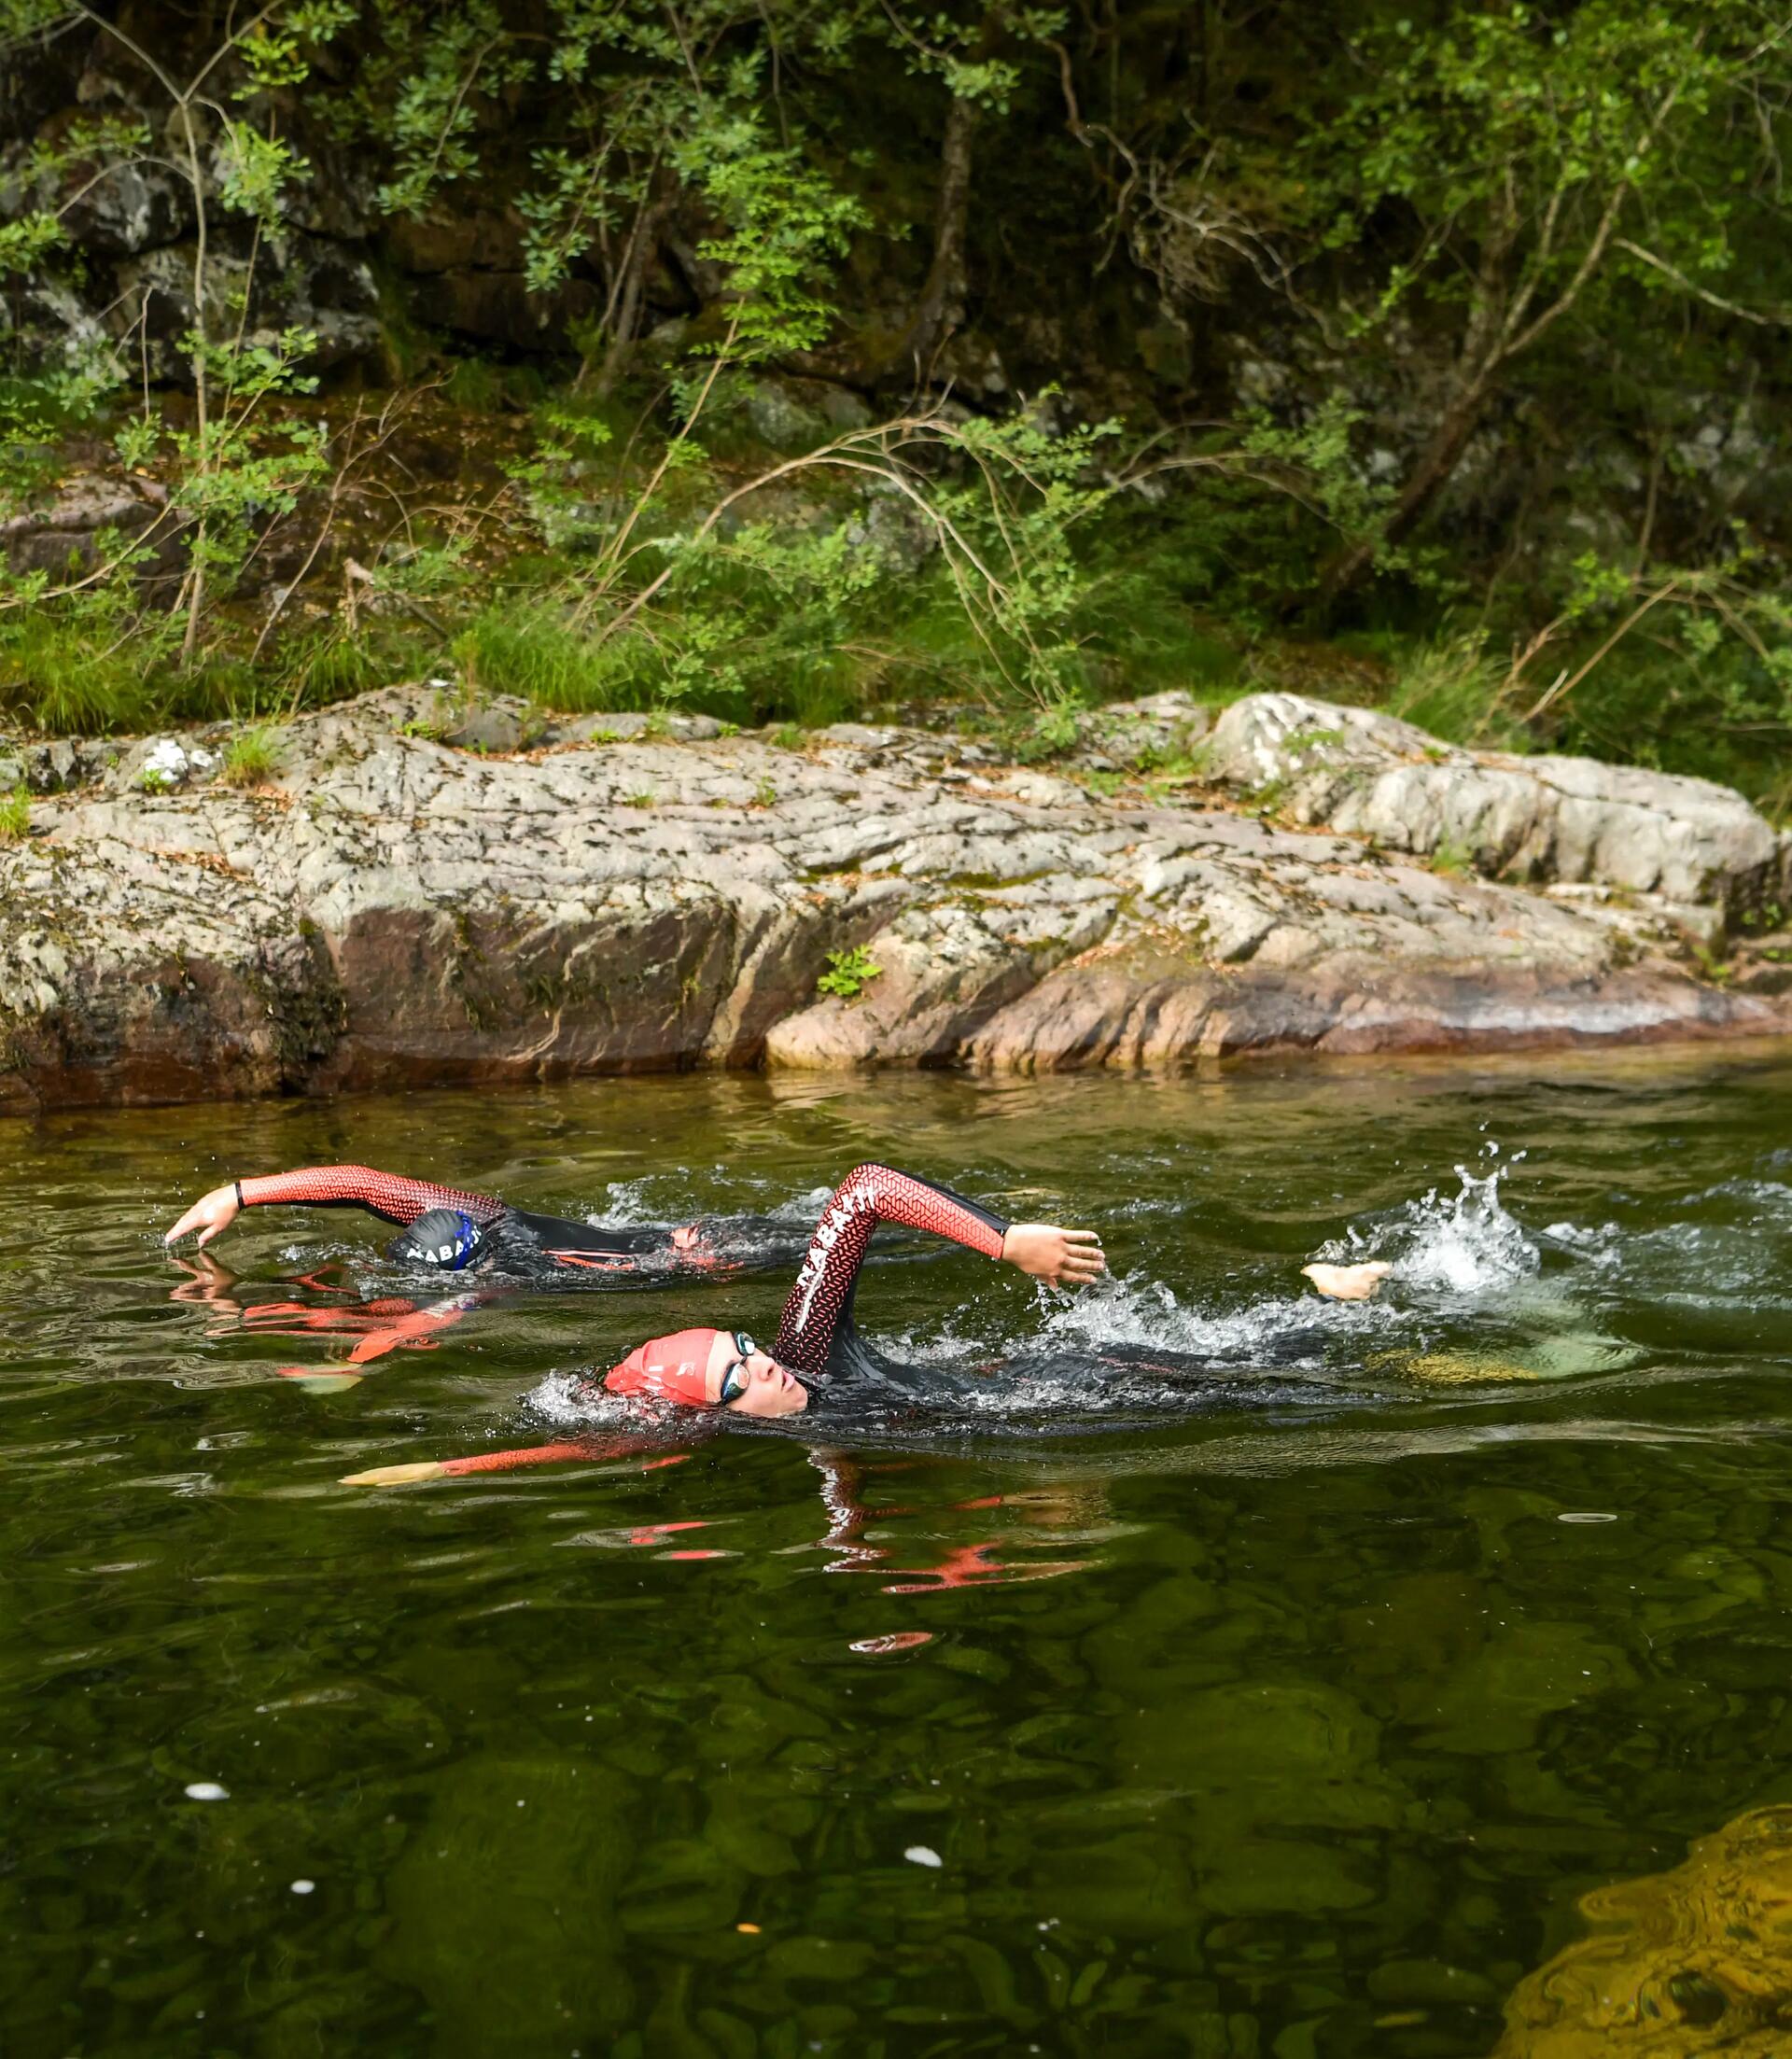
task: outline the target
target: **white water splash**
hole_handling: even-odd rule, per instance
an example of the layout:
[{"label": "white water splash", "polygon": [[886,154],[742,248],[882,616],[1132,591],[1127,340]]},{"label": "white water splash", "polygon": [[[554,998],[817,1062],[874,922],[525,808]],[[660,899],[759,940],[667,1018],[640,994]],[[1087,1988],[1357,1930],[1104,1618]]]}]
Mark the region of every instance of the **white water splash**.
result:
[{"label": "white water splash", "polygon": [[609,1394],[599,1381],[580,1371],[549,1374],[526,1397],[528,1407],[549,1423],[585,1429],[639,1425],[641,1409],[625,1399]]},{"label": "white water splash", "polygon": [[1499,1189],[1509,1164],[1481,1177],[1461,1164],[1454,1168],[1462,1184],[1456,1195],[1447,1196],[1434,1188],[1365,1234],[1355,1229],[1320,1250],[1319,1258],[1343,1264],[1367,1258],[1386,1258],[1393,1263],[1393,1282],[1420,1290],[1440,1290],[1455,1297],[1473,1298],[1499,1293],[1536,1275],[1541,1264],[1540,1248],[1502,1204]]},{"label": "white water splash", "polygon": [[1172,1289],[1157,1280],[1106,1277],[1071,1301],[1051,1307],[1041,1326],[1039,1340],[1050,1345],[1085,1345],[1094,1350],[1134,1347],[1149,1351],[1168,1351],[1215,1363],[1251,1364],[1271,1354],[1284,1366],[1314,1356],[1323,1337],[1380,1329],[1400,1319],[1398,1312],[1385,1306],[1325,1302],[1307,1294],[1276,1295],[1224,1310],[1184,1305]]},{"label": "white water splash", "polygon": [[913,1329],[886,1333],[880,1328],[875,1332],[878,1348],[899,1364],[937,1366],[957,1370],[972,1368],[979,1362],[1000,1358],[1005,1347],[987,1335],[979,1335],[960,1325],[973,1311],[962,1310],[946,1317],[941,1325],[923,1331]]}]

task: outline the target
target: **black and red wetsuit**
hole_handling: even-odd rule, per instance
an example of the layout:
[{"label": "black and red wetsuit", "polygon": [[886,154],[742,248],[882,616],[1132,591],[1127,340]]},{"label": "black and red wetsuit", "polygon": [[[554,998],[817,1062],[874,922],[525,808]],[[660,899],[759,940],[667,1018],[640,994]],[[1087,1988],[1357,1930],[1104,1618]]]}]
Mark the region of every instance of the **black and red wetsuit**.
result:
[{"label": "black and red wetsuit", "polygon": [[1008,1220],[949,1189],[883,1165],[869,1162],[854,1169],[830,1197],[813,1234],[793,1287],[784,1306],[772,1356],[808,1384],[826,1381],[830,1376],[856,1376],[888,1369],[869,1352],[853,1324],[853,1303],[860,1269],[875,1229],[884,1224],[928,1231],[998,1260],[1002,1253]]},{"label": "black and red wetsuit", "polygon": [[[715,1247],[697,1226],[607,1228],[517,1210],[496,1197],[391,1174],[362,1165],[312,1167],[236,1182],[244,1207],[284,1205],[359,1208],[406,1230],[440,1216],[467,1219],[506,1269],[565,1268],[568,1273],[589,1275],[713,1270],[719,1262]],[[460,1267],[465,1254],[448,1255],[455,1240],[450,1230],[441,1246],[407,1236],[393,1246],[393,1255],[414,1263]]]},{"label": "black and red wetsuit", "polygon": [[[975,1422],[985,1432],[994,1426],[982,1404],[988,1368],[971,1374],[939,1366],[903,1366],[870,1348],[853,1324],[853,1302],[861,1264],[879,1224],[926,1230],[997,1260],[1001,1256],[1009,1221],[957,1192],[887,1166],[867,1163],[851,1171],[826,1203],[784,1309],[771,1355],[801,1380],[813,1398],[855,1414],[860,1423],[911,1422],[917,1412],[939,1419],[952,1415],[957,1401],[978,1397]],[[1266,1378],[1267,1353],[1278,1367],[1304,1362],[1323,1352],[1328,1335],[1323,1324],[1308,1321],[1253,1349],[1246,1362],[1227,1364],[1177,1351],[1120,1344],[1099,1351],[1050,1346],[1003,1356],[1001,1371],[1016,1403],[1015,1423],[1026,1422],[1024,1393],[1051,1389],[1046,1406],[1059,1427],[1073,1414],[1113,1423],[1123,1410],[1157,1411],[1161,1408],[1313,1402],[1314,1386]]]}]

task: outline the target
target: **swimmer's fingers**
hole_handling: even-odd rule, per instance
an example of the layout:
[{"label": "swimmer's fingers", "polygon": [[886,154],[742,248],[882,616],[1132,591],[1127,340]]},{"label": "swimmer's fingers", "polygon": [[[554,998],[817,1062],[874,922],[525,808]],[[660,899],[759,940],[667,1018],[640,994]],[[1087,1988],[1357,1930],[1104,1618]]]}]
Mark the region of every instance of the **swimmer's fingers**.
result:
[{"label": "swimmer's fingers", "polygon": [[1057,1276],[1057,1283],[1065,1286],[1088,1284],[1106,1271],[1105,1255],[1097,1234],[1085,1231],[1067,1231],[1061,1233],[1066,1240],[1066,1247]]},{"label": "swimmer's fingers", "polygon": [[213,1190],[192,1205],[164,1236],[164,1244],[172,1245],[196,1229],[200,1231],[196,1249],[202,1249],[231,1225],[238,1212],[233,1183]]},{"label": "swimmer's fingers", "polygon": [[1370,1261],[1353,1265],[1310,1264],[1301,1268],[1303,1276],[1309,1280],[1318,1293],[1326,1297],[1347,1300],[1364,1300],[1373,1296],[1392,1268],[1390,1261]]},{"label": "swimmer's fingers", "polygon": [[170,1290],[170,1298],[178,1301],[205,1303],[229,1314],[241,1316],[243,1306],[230,1296],[229,1290],[235,1284],[237,1277],[212,1256],[195,1254],[191,1260],[175,1257],[171,1261],[189,1277]]},{"label": "swimmer's fingers", "polygon": [[1106,1269],[1099,1237],[1093,1232],[1065,1229],[1050,1225],[1027,1224],[1011,1226],[1004,1238],[1002,1256],[1023,1272],[1066,1288],[1089,1283]]}]

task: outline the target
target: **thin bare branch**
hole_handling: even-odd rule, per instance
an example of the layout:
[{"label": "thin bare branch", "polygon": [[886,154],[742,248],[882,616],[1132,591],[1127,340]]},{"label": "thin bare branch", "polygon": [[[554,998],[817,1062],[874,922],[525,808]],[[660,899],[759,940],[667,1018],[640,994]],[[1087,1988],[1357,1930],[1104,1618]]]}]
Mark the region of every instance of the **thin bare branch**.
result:
[{"label": "thin bare branch", "polygon": [[1667,259],[1630,239],[1619,237],[1614,240],[1614,245],[1664,274],[1680,289],[1719,311],[1761,327],[1778,327],[1792,324],[1792,310],[1756,310],[1722,297],[1701,286]]}]

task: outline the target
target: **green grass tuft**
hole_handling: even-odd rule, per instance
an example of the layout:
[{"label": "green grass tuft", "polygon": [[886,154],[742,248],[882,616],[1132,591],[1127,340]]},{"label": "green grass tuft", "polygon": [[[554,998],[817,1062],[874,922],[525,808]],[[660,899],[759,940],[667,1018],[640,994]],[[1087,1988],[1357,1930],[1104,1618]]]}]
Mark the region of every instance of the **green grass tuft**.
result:
[{"label": "green grass tuft", "polygon": [[565,712],[602,712],[650,707],[653,699],[633,670],[638,654],[625,637],[602,646],[571,627],[549,601],[504,601],[479,613],[455,641],[452,652],[466,679],[483,691],[514,693],[550,709]]},{"label": "green grass tuft", "polygon": [[51,734],[86,735],[149,726],[157,712],[157,698],[144,676],[142,653],[119,644],[119,625],[94,611],[71,619],[40,608],[25,608],[0,618],[0,705],[24,719],[33,728]]},{"label": "green grass tuft", "polygon": [[275,730],[267,724],[240,730],[228,746],[217,777],[217,783],[230,788],[251,789],[272,783],[278,770],[278,741]]}]

